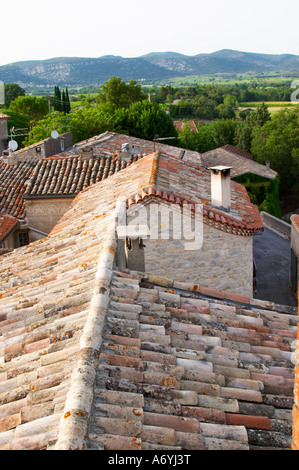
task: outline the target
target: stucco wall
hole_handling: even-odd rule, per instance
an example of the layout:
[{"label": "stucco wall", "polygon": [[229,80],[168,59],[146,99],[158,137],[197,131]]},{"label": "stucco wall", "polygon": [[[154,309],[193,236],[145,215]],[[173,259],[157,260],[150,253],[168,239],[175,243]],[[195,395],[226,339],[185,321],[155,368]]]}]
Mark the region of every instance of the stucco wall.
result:
[{"label": "stucco wall", "polygon": [[[188,282],[229,292],[243,295],[252,296],[253,258],[253,242],[251,236],[239,236],[224,232],[208,225],[202,224],[202,245],[192,249],[191,233],[196,226],[191,226],[189,230],[182,231],[182,239],[174,239],[170,222],[169,239],[167,239],[168,231],[167,222],[162,223],[159,218],[159,239],[142,238],[144,246],[145,272],[171,278],[175,280]],[[131,211],[127,221],[130,225],[133,218],[133,212]],[[197,235],[198,245],[200,245],[201,238]],[[166,238],[161,240],[161,234]],[[149,205],[146,209],[149,213]],[[162,203],[158,208],[161,209]]]},{"label": "stucco wall", "polygon": [[[47,198],[42,199],[25,199],[26,217],[29,227],[44,233],[49,234],[51,231],[71,205],[73,198]],[[29,236],[30,242],[43,238],[45,235],[29,230]]]}]

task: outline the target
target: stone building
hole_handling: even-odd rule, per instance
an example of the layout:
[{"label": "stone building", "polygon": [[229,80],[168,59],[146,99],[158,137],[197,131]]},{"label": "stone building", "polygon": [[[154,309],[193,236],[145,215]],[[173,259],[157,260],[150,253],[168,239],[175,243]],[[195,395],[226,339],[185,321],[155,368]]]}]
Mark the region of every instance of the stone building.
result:
[{"label": "stone building", "polygon": [[55,138],[50,137],[39,142],[18,150],[14,152],[14,157],[16,162],[21,161],[36,160],[40,160],[55,155],[60,154],[72,147],[72,136],[71,132],[63,134]]},{"label": "stone building", "polygon": [[[154,153],[144,157],[122,170],[80,192],[49,236],[3,256],[0,265],[0,450],[7,450],[147,450],[169,452],[199,450],[285,450],[291,448],[294,371],[291,346],[297,335],[297,312],[285,311],[283,306],[220,290],[181,278],[177,280],[117,266],[119,246],[121,241],[118,237],[119,222],[140,204],[159,202],[179,206],[184,202],[172,199],[174,179],[179,180],[185,162]],[[198,195],[195,182],[205,187],[204,181],[211,176],[207,169],[199,179],[198,169],[191,167],[188,173],[191,180],[186,191],[191,203]],[[217,210],[212,208],[207,197],[205,222],[227,226],[233,219],[229,213],[222,211],[224,219],[219,221]],[[240,205],[235,230],[245,231],[255,227],[254,217],[243,214]],[[233,184],[231,193],[233,202],[238,187]],[[245,194],[238,193],[239,199],[245,201]],[[161,194],[158,188],[167,185]],[[168,257],[163,265],[168,269]]]},{"label": "stone building", "polygon": [[[245,189],[240,185],[230,180],[229,169],[222,167],[207,169],[200,169],[189,163],[161,154],[155,154],[143,158],[143,162],[148,164],[148,188],[140,188],[137,194],[131,196],[128,202],[128,224],[132,230],[141,208],[145,208],[144,222],[140,221],[140,226],[146,226],[146,219],[151,225],[148,233],[141,234],[130,242],[130,247],[125,247],[127,267],[169,277],[178,281],[182,279],[218,289],[224,291],[247,295],[252,295],[253,283],[253,235],[263,229],[263,224],[256,206],[251,204]],[[222,193],[216,197],[212,190],[224,184]],[[171,220],[177,219],[181,225],[178,233]],[[184,207],[187,212],[183,220],[183,211]],[[224,172],[228,173],[225,179]],[[200,226],[200,217],[203,222]],[[197,209],[202,212],[197,214]]]}]

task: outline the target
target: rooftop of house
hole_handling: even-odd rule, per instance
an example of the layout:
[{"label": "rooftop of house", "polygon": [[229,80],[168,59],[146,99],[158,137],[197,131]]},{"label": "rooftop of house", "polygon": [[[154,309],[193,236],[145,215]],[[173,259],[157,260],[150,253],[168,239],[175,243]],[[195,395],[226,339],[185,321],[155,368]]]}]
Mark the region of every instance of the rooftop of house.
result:
[{"label": "rooftop of house", "polygon": [[2,257],[0,269],[0,449],[109,449],[113,450],[160,449],[217,449],[290,448],[291,439],[294,369],[291,346],[297,335],[297,316],[295,310],[243,296],[220,292],[200,286],[118,269],[114,265],[117,243],[115,224],[118,197],[127,200],[144,188],[167,184],[169,192],[176,186],[175,179],[165,177],[171,166],[177,170],[176,177],[197,178],[197,169],[185,174],[187,164],[176,159],[167,160],[155,153],[141,159],[124,170],[80,192],[67,212],[49,236]]},{"label": "rooftop of house", "polygon": [[184,149],[167,144],[167,139],[164,141],[151,141],[143,139],[112,132],[106,132],[104,133],[73,145],[73,147],[68,152],[68,154],[80,154],[85,148],[92,149],[94,155],[101,154],[114,155],[121,151],[123,145],[127,143],[132,151],[143,154],[148,154],[157,150],[166,155],[171,155],[183,159],[187,158],[195,163],[201,164],[200,154],[197,152]]},{"label": "rooftop of house", "polygon": [[231,145],[225,145],[225,146],[206,152],[201,155],[202,160],[207,166],[211,166],[217,164],[225,165],[233,167],[232,172],[232,177],[236,177],[248,173],[252,173],[268,179],[273,179],[277,176],[277,172],[272,169],[253,160],[253,156],[251,154]]},{"label": "rooftop of house", "polygon": [[135,156],[126,161],[121,159],[116,156],[98,156],[94,157],[68,156],[64,154],[40,160],[36,166],[29,183],[24,198],[58,197],[75,196],[82,190],[93,184],[105,179],[130,165],[132,163],[138,160],[139,156]]},{"label": "rooftop of house", "polygon": [[18,226],[18,220],[15,218],[10,216],[4,215],[0,213],[0,245],[9,237]]},{"label": "rooftop of house", "polygon": [[293,214],[291,217],[292,224],[298,233],[299,233],[299,214]]},{"label": "rooftop of house", "polygon": [[190,130],[194,132],[198,133],[198,130],[194,121],[174,121],[174,126],[175,126],[177,130],[182,131],[185,126],[189,126]]},{"label": "rooftop of house", "polygon": [[0,113],[0,120],[6,120],[10,117],[9,116],[3,113]]},{"label": "rooftop of house", "polygon": [[[74,196],[88,185],[107,177],[142,157],[158,150],[161,155],[172,157],[195,166],[202,175],[206,174],[203,167],[208,162],[206,153],[204,159],[199,153],[171,146],[159,141],[154,142],[110,132],[105,133],[74,145],[69,149],[57,155],[38,161],[23,161],[10,166],[2,159],[0,163],[0,211],[21,219],[25,217],[25,207],[24,196],[32,198],[47,197]],[[245,159],[240,157],[235,157],[240,160],[223,161],[223,164],[233,164],[232,177],[236,172],[241,173],[245,170],[242,166]],[[131,157],[122,161],[121,154],[123,144],[128,144]],[[258,166],[259,171],[265,172],[265,166],[245,160],[250,163]],[[200,186],[202,190],[207,182],[205,176]],[[206,200],[206,192],[205,188],[201,198]],[[274,173],[270,169],[270,178]],[[192,200],[191,193],[187,197]],[[214,164],[213,158],[210,165]]]},{"label": "rooftop of house", "polygon": [[32,161],[26,161],[10,166],[2,160],[0,162],[0,212],[21,219],[25,218],[25,203],[23,197],[27,188],[26,183],[32,175],[37,163]]}]

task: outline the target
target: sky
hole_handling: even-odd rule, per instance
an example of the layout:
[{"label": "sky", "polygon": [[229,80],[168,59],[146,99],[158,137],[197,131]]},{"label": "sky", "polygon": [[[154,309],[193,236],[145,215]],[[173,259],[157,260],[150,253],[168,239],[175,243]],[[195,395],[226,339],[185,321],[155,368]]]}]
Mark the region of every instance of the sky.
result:
[{"label": "sky", "polygon": [[299,15],[299,0],[210,0],[150,0],[109,0],[15,0],[11,2],[2,2],[0,13],[0,27],[2,42],[0,50],[0,65],[26,60],[40,60],[58,57],[99,57],[105,55],[116,55],[124,57],[138,57],[147,53],[171,51],[189,55],[214,52],[223,49],[233,49],[241,51],[279,54],[284,53],[299,54],[299,44],[297,26]]}]

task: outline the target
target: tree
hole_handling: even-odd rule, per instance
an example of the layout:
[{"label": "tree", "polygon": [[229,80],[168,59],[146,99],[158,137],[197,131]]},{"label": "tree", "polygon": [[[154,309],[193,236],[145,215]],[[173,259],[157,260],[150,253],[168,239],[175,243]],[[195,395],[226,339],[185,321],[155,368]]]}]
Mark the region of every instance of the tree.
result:
[{"label": "tree", "polygon": [[239,148],[248,152],[252,151],[251,150],[251,142],[252,136],[251,129],[246,123],[242,122],[240,122],[236,128],[235,135],[235,146]]},{"label": "tree", "polygon": [[9,109],[14,112],[28,116],[30,120],[36,122],[41,119],[47,115],[49,110],[48,107],[48,102],[44,98],[33,96],[20,96],[12,102]]},{"label": "tree", "polygon": [[73,142],[74,143],[84,140],[107,131],[112,131],[114,128],[114,119],[112,114],[105,113],[98,107],[94,107],[88,106],[81,109],[77,109],[71,114],[66,114],[56,111],[50,114],[44,119],[40,120],[32,129],[30,133],[32,135],[27,140],[27,146],[45,139],[49,137],[53,129],[53,122],[58,133],[61,134],[68,132],[72,132]]},{"label": "tree", "polygon": [[[25,134],[27,129],[29,133],[29,120],[28,116],[14,112],[10,109],[8,110],[4,110],[2,111],[3,113],[8,115],[9,117],[7,121],[7,126],[9,135],[12,128],[19,129],[23,129],[25,130],[20,133]],[[19,136],[21,137],[17,137],[13,136],[13,139],[17,141],[20,148],[24,147],[23,141],[24,143],[26,136],[24,135]]]},{"label": "tree", "polygon": [[61,108],[62,112],[66,114],[66,99],[65,92],[63,89],[61,97]]},{"label": "tree", "polygon": [[106,108],[113,111],[120,108],[128,108],[132,104],[136,102],[141,101],[146,99],[146,95],[143,93],[140,85],[137,85],[137,81],[131,80],[128,85],[118,77],[112,76],[109,80],[105,82],[105,85],[101,85],[101,91],[98,95],[96,99],[96,103],[106,105]]},{"label": "tree", "polygon": [[237,120],[231,119],[222,119],[214,121],[210,124],[210,129],[213,140],[216,147],[220,147],[229,144],[234,145],[235,141],[235,135],[238,124]]},{"label": "tree", "polygon": [[271,120],[271,115],[267,107],[264,103],[262,103],[257,107],[256,111],[252,112],[247,116],[246,121],[247,125],[248,125],[252,128],[256,126],[262,127],[260,126],[262,126],[267,122]]},{"label": "tree", "polygon": [[60,112],[62,111],[61,100],[61,94],[59,86],[55,86],[54,90],[53,105],[54,111],[58,111]]},{"label": "tree", "polygon": [[291,190],[295,192],[298,185],[296,175],[298,170],[297,159],[299,144],[298,121],[298,109],[295,107],[290,109],[284,109],[274,114],[271,120],[266,121],[264,125],[260,127],[256,126],[253,128],[252,137],[251,152],[259,163],[265,164],[267,160],[271,162],[271,167],[280,174],[280,183],[282,193]]},{"label": "tree", "polygon": [[71,111],[71,107],[69,95],[68,88],[66,87],[65,95],[66,105],[65,104],[66,109],[66,113],[69,114]]},{"label": "tree", "polygon": [[144,101],[132,104],[128,109],[123,108],[116,110],[114,114],[115,126],[116,131],[129,135],[137,137],[147,140],[154,140],[155,136],[164,137],[172,137],[176,138],[178,134],[171,118],[159,104]]},{"label": "tree", "polygon": [[10,84],[5,84],[5,106],[8,108],[10,106],[11,102],[18,98],[20,96],[25,96],[26,91],[17,84],[13,83],[8,83]]}]

